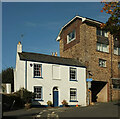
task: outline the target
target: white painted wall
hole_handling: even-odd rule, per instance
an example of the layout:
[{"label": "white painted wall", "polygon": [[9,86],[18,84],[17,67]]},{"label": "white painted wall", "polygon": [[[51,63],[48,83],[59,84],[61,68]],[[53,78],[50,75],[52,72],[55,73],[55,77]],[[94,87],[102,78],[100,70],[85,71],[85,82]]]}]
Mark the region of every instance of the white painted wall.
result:
[{"label": "white painted wall", "polygon": [[[62,105],[62,103],[61,103],[64,99],[67,100],[68,104],[70,105],[74,105],[78,104],[79,105],[86,106],[86,69],[84,68],[78,67],[74,67],[77,68],[77,82],[75,81],[69,81],[69,70],[70,66],[60,65],[55,64],[58,66],[59,66],[60,72],[60,78],[58,79],[53,79],[53,73],[52,68],[53,70],[53,65],[56,65],[54,64],[50,64],[37,62],[33,62],[27,61],[27,90],[34,92],[34,86],[42,86],[43,88],[43,100],[45,101],[39,101],[40,104],[43,105],[47,105],[47,101],[49,100],[53,101],[53,88],[57,86],[59,91],[59,105]],[[15,75],[14,73],[15,79],[15,91],[19,90],[22,87],[26,88],[25,87],[25,61],[23,61],[19,60],[16,64],[17,65],[17,69],[15,69]],[[38,64],[42,64],[42,78],[34,78],[33,73],[33,65],[31,68],[30,64],[34,64],[34,63]],[[78,102],[69,102],[70,98],[70,88],[77,88],[77,98]],[[35,103],[38,104],[38,102],[32,102],[35,104]]]}]

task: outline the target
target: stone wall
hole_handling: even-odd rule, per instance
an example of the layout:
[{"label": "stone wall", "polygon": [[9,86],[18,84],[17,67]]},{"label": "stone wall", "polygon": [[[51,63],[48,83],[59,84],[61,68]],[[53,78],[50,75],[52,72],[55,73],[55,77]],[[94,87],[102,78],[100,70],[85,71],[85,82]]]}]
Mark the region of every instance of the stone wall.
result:
[{"label": "stone wall", "polygon": [[[87,65],[87,70],[91,71],[93,80],[98,81],[104,81],[109,83],[110,86],[111,72],[111,66],[112,68],[112,77],[120,77],[120,72],[118,69],[118,59],[120,62],[120,56],[114,55],[113,52],[113,39],[111,35],[109,34],[108,33],[109,47],[109,53],[105,53],[97,51],[96,48],[97,39],[96,30],[96,26],[88,25],[86,23],[82,23],[80,19],[78,19],[66,27],[63,31],[61,35],[60,44],[60,55],[61,57],[74,58],[78,60],[84,64],[86,67]],[[75,40],[71,42],[69,43],[71,44],[66,44],[67,36],[67,34],[71,32],[74,28],[76,31],[76,36],[77,36]],[[100,67],[99,64],[99,59],[103,59],[106,60],[106,67]],[[109,89],[104,92],[100,95],[99,93],[99,101],[105,100],[101,98],[105,95],[103,93],[110,95],[110,92],[107,91],[111,89]],[[111,63],[111,42],[112,44],[112,66]],[[106,99],[106,101],[109,100],[111,99]],[[106,96],[109,98],[110,98],[110,96]],[[112,38],[112,43],[111,41]],[[114,96],[114,91],[113,94]],[[108,88],[110,88],[109,86]],[[103,90],[105,90],[104,88]]]}]

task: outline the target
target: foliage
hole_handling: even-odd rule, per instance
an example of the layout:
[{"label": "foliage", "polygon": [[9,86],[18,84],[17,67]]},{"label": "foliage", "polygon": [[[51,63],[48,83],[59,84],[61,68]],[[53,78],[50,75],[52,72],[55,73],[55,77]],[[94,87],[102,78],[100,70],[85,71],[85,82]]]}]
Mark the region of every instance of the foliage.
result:
[{"label": "foliage", "polygon": [[48,106],[52,106],[52,102],[50,101],[48,101],[47,104]]},{"label": "foliage", "polygon": [[62,103],[62,105],[67,106],[68,104],[66,100],[63,100]]},{"label": "foliage", "polygon": [[120,1],[117,0],[113,1],[113,0],[109,2],[109,1],[104,0],[104,1],[101,2],[105,5],[104,6],[101,11],[102,13],[103,11],[106,12],[108,14],[110,14],[110,18],[108,20],[105,24],[103,22],[100,26],[100,27],[105,29],[109,31],[110,31],[111,34],[115,37],[120,38]]},{"label": "foliage", "polygon": [[[31,106],[31,104],[30,104],[32,101],[32,99],[34,95],[35,94],[31,92],[26,90],[27,89],[21,88],[20,90],[12,94],[3,94],[2,97],[3,102],[2,100],[3,105],[2,103],[3,107],[3,111],[10,110],[12,107],[13,106],[13,108],[21,108],[25,106],[26,103],[26,108],[30,108]],[[14,100],[15,101],[14,106],[13,104]]]},{"label": "foliage", "polygon": [[[3,113],[5,111],[7,111],[11,109],[18,109],[23,107],[23,103],[20,97],[19,97],[14,94],[2,94],[2,109]],[[13,102],[15,101],[15,103]],[[13,104],[14,103],[14,106]]]},{"label": "foliage", "polygon": [[0,72],[0,77],[2,77],[2,83],[11,83],[12,93],[14,90],[14,76],[13,69],[14,68],[10,67],[4,70],[2,70],[1,74]]},{"label": "foliage", "polygon": [[24,103],[24,104],[29,103],[33,102],[32,101],[33,96],[34,98],[34,93],[31,92],[26,89],[22,88],[20,90],[14,93],[16,95],[22,99]]}]

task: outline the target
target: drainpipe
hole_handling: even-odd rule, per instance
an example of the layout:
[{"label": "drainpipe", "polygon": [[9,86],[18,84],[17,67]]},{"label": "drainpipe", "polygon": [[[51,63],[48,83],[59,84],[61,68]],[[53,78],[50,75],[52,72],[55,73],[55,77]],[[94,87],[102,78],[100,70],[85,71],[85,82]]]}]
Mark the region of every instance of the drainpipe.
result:
[{"label": "drainpipe", "polygon": [[25,62],[25,89],[27,89],[27,59]]},{"label": "drainpipe", "polygon": [[110,101],[112,101],[112,79],[113,75],[112,64],[112,50],[113,52],[112,43],[112,35],[111,37],[111,71],[110,84]]}]

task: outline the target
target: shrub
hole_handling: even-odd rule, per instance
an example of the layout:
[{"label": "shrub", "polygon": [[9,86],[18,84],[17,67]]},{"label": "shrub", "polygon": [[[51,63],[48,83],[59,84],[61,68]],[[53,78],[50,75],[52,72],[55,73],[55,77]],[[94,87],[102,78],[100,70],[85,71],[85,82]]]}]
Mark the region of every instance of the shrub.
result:
[{"label": "shrub", "polygon": [[33,96],[34,98],[34,93],[31,92],[23,88],[20,89],[20,90],[12,94],[3,94],[2,97],[2,101],[3,111],[7,111],[13,109],[17,109],[22,108],[26,105],[24,104],[30,105],[27,107],[29,107],[32,105],[27,103],[31,103],[32,101]]},{"label": "shrub", "polygon": [[48,101],[47,104],[48,106],[52,106],[52,102],[50,101]]},{"label": "shrub", "polygon": [[63,100],[62,103],[63,106],[68,106],[68,104],[66,100]]},{"label": "shrub", "polygon": [[32,101],[33,96],[34,98],[34,93],[31,92],[26,89],[22,88],[20,90],[14,93],[15,95],[21,98],[24,104],[29,103],[33,102]]},{"label": "shrub", "polygon": [[16,109],[24,107],[23,106],[22,103],[23,105],[23,103],[20,97],[19,97],[14,94],[2,94],[2,106],[3,112],[6,111],[13,109]]}]

